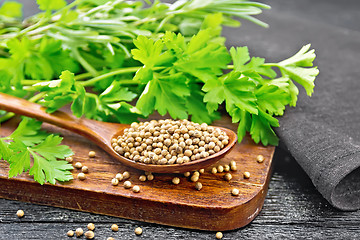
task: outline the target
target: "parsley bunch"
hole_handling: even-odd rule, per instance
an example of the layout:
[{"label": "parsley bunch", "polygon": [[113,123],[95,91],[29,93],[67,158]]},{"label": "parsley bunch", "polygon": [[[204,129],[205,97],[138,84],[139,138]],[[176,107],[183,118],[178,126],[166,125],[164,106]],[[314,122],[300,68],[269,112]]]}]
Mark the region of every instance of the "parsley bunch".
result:
[{"label": "parsley bunch", "polygon": [[[41,12],[21,22],[21,5],[14,2],[5,2],[0,9],[0,92],[22,97],[47,107],[47,112],[53,112],[69,103],[74,116],[83,116],[101,121],[129,123],[147,117],[155,111],[163,115],[168,114],[173,118],[189,118],[193,121],[210,123],[219,117],[219,111],[226,111],[231,117],[233,122],[238,124],[238,137],[240,142],[248,131],[255,143],[278,145],[278,139],[272,128],[280,125],[275,117],[283,115],[286,105],[295,107],[299,90],[297,86],[302,86],[310,97],[313,91],[315,78],[319,72],[313,65],[315,54],[308,44],[292,57],[277,63],[266,63],[264,58],[251,57],[247,47],[234,47],[227,49],[225,45],[226,40],[221,34],[223,26],[239,27],[240,23],[237,19],[245,19],[265,27],[266,24],[252,16],[270,7],[265,4],[240,0],[178,0],[171,4],[155,1],[144,5],[141,1],[107,0],[76,0],[66,6],[65,0],[37,0]],[[17,154],[26,152],[38,160],[38,155],[33,156],[31,147],[27,146],[29,150],[15,150]],[[0,122],[4,121],[12,117],[13,113],[3,113]],[[4,160],[10,156],[1,150]]]}]

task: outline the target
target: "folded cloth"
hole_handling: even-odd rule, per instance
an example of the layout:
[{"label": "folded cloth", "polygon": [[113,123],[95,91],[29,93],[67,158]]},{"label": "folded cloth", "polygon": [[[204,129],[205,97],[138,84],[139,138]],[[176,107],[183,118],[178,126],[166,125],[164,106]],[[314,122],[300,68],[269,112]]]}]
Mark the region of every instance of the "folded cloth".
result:
[{"label": "folded cloth", "polygon": [[298,102],[296,108],[287,108],[283,117],[279,117],[280,127],[275,130],[281,140],[306,172],[319,192],[334,206],[342,210],[355,210],[360,209],[360,33],[347,29],[305,19],[298,18],[274,9],[266,13],[264,19],[270,26],[268,30],[258,29],[253,26],[244,24],[243,28],[238,31],[225,30],[225,34],[228,38],[227,44],[236,46],[247,45],[251,53],[257,56],[265,57],[267,62],[278,61],[290,56],[303,45],[311,43],[317,54],[315,64],[319,66],[320,73],[315,82],[314,94],[310,99],[301,87]]}]

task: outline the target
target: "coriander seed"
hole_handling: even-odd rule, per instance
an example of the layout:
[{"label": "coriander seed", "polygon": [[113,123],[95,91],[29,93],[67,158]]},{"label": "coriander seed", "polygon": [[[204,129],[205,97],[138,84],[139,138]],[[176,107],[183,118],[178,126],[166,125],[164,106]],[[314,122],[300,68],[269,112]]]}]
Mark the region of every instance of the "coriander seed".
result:
[{"label": "coriander seed", "polygon": [[172,180],[172,182],[173,184],[178,185],[180,182],[180,178],[176,177],[175,176]]},{"label": "coriander seed", "polygon": [[186,177],[188,177],[192,174],[189,172],[185,172],[184,175]]},{"label": "coriander seed", "polygon": [[239,189],[235,188],[234,187],[231,191],[231,194],[234,196],[238,196],[239,194]]},{"label": "coriander seed", "polygon": [[18,212],[16,213],[17,217],[22,218],[24,215],[24,211],[20,209],[21,210],[16,211]]},{"label": "coriander seed", "polygon": [[140,191],[140,187],[137,185],[135,185],[135,187],[134,185],[132,189],[134,193],[139,193]]},{"label": "coriander seed", "polygon": [[143,231],[142,228],[138,227],[134,230],[134,231],[136,235],[141,235]]},{"label": "coriander seed", "polygon": [[223,167],[225,172],[231,171],[230,170],[230,166],[228,165],[224,165]]},{"label": "coriander seed", "polygon": [[66,157],[65,160],[70,163],[74,162],[73,161],[73,157],[69,156],[70,157]]},{"label": "coriander seed", "polygon": [[247,171],[243,173],[244,177],[244,178],[249,179],[251,174],[249,173],[251,172],[247,172]]},{"label": "coriander seed", "polygon": [[88,173],[89,171],[88,167],[87,166],[83,166],[81,169],[82,172],[84,173]]},{"label": "coriander seed", "polygon": [[123,179],[123,174],[119,173],[117,173],[115,177],[117,179],[120,181],[124,180]]},{"label": "coriander seed", "polygon": [[196,182],[195,187],[196,190],[200,191],[202,188],[202,184],[200,182]]},{"label": "coriander seed", "polygon": [[201,169],[200,168],[199,173],[203,174],[205,171],[205,169]]},{"label": "coriander seed", "polygon": [[123,185],[124,187],[124,188],[128,189],[131,188],[132,184],[130,181],[125,181]]},{"label": "coriander seed", "polygon": [[119,230],[118,225],[114,224],[111,226],[111,230],[115,232],[117,232]]},{"label": "coriander seed", "polygon": [[221,173],[225,170],[224,169],[222,165],[220,165],[217,167],[217,171],[220,173]]},{"label": "coriander seed", "polygon": [[89,223],[87,226],[88,229],[92,231],[95,229],[95,225],[93,223]]},{"label": "coriander seed", "polygon": [[76,236],[79,237],[83,235],[83,233],[84,233],[82,228],[77,228],[75,231]]},{"label": "coriander seed", "polygon": [[90,231],[85,232],[85,237],[88,239],[93,239],[95,236],[94,232],[89,230]]},{"label": "coriander seed", "polygon": [[218,239],[222,239],[223,237],[223,236],[222,232],[217,232],[216,235],[217,240]]},{"label": "coriander seed", "polygon": [[232,175],[230,173],[226,173],[224,176],[224,178],[226,181],[230,181],[232,179]]},{"label": "coriander seed", "polygon": [[67,236],[69,237],[73,237],[74,235],[74,231],[70,230],[67,232]]},{"label": "coriander seed", "polygon": [[74,165],[75,168],[80,169],[82,168],[82,164],[80,162],[76,162]]},{"label": "coriander seed", "polygon": [[147,174],[147,180],[152,181],[154,179],[154,175],[153,174],[149,174],[148,176]]},{"label": "coriander seed", "polygon": [[86,179],[86,175],[82,172],[78,174],[77,177],[78,179],[82,181]]},{"label": "coriander seed", "polygon": [[237,170],[237,166],[235,165],[231,165],[230,168],[232,171],[236,171]]},{"label": "coriander seed", "polygon": [[192,175],[191,178],[192,183],[193,182],[197,182],[199,180],[199,176],[197,175]]},{"label": "coriander seed", "polygon": [[130,173],[127,171],[123,172],[122,176],[123,174],[123,179],[127,179],[130,178]]},{"label": "coriander seed", "polygon": [[96,152],[94,151],[89,151],[89,154],[88,154],[90,158],[94,158],[96,156]]},{"label": "coriander seed", "polygon": [[113,178],[111,181],[111,183],[113,186],[117,186],[119,184],[119,180],[117,178]]},{"label": "coriander seed", "polygon": [[264,160],[264,156],[262,155],[257,155],[257,161],[258,163],[262,163]]},{"label": "coriander seed", "polygon": [[213,174],[216,174],[217,172],[217,168],[215,167],[214,166],[211,170],[212,175]]},{"label": "coriander seed", "polygon": [[143,182],[147,180],[147,177],[145,175],[141,175],[139,178],[139,180]]}]

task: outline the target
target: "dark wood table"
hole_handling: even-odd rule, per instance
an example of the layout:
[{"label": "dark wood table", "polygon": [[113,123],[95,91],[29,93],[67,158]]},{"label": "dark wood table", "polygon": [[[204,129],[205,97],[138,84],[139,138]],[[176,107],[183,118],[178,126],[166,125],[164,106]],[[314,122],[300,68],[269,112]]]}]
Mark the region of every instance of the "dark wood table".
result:
[{"label": "dark wood table", "polygon": [[[273,175],[270,183],[268,195],[265,201],[263,209],[257,218],[248,226],[234,231],[224,232],[224,239],[360,239],[360,212],[342,212],[330,206],[314,187],[308,177],[294,159],[278,147],[275,155]],[[274,8],[265,12],[260,18],[269,23],[271,27],[266,30],[245,22],[235,35],[233,30],[225,29],[229,45],[248,45],[251,53],[275,61],[288,56],[291,51],[295,51],[302,45],[315,41],[314,48],[321,43],[317,40],[320,34],[331,31],[335,34],[345,34],[360,41],[360,2],[356,0],[345,0],[341,1],[331,0],[275,0],[266,2]],[[215,239],[215,233],[176,228],[75,211],[0,199],[0,239],[67,239],[66,234],[68,230],[80,227],[84,229],[90,221],[96,224],[96,239],[105,239],[110,236],[119,239]],[[135,237],[134,230],[138,226],[142,227],[144,233],[139,237]],[[17,209],[24,209],[25,217],[19,220],[16,214]],[[114,223],[118,224],[120,230],[114,234],[109,227]],[[24,11],[27,15],[36,10],[31,7],[26,7]],[[295,30],[304,31],[302,37],[296,37]],[[333,59],[328,59],[317,63],[320,67]]]}]

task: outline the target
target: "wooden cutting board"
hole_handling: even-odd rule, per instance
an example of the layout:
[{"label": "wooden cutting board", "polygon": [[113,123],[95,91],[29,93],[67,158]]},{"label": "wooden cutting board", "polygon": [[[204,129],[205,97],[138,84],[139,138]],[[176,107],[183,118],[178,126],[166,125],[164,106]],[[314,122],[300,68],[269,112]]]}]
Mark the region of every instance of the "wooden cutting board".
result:
[{"label": "wooden cutting board", "polygon": [[[8,164],[4,161],[0,160],[0,197],[3,198],[83,211],[173,226],[196,229],[219,231],[230,230],[242,227],[251,222],[259,213],[263,205],[269,184],[274,147],[265,147],[254,143],[247,135],[241,144],[237,144],[230,153],[220,160],[219,164],[226,164],[233,160],[237,162],[238,171],[230,171],[233,177],[229,183],[222,178],[225,173],[211,174],[209,168],[201,175],[199,181],[204,185],[200,191],[196,191],[194,182],[180,174],[154,174],[155,180],[142,182],[138,178],[143,172],[123,165],[113,159],[106,153],[86,139],[73,133],[43,123],[43,128],[48,131],[60,133],[64,137],[63,144],[69,145],[75,154],[73,163],[80,162],[90,168],[86,180],[82,181],[75,179],[80,170],[73,169],[74,180],[66,183],[49,184],[39,185],[26,172],[15,178],[8,179]],[[131,189],[124,189],[122,185],[123,181],[117,186],[111,186],[111,180],[117,174],[128,170],[131,176],[129,180],[135,185],[140,185],[141,193],[133,193]],[[18,122],[14,119],[0,126],[0,136],[7,136],[14,130]],[[230,119],[225,117],[214,124],[236,130],[236,126],[232,124]],[[235,187],[240,190],[240,196],[232,196],[230,190]],[[181,181],[179,185],[172,184],[171,179],[177,175]],[[260,153],[265,159],[263,163],[257,163],[256,158]],[[96,151],[96,158],[89,158],[87,154],[91,150]],[[244,179],[243,174],[246,170],[252,174],[249,179]]]}]

